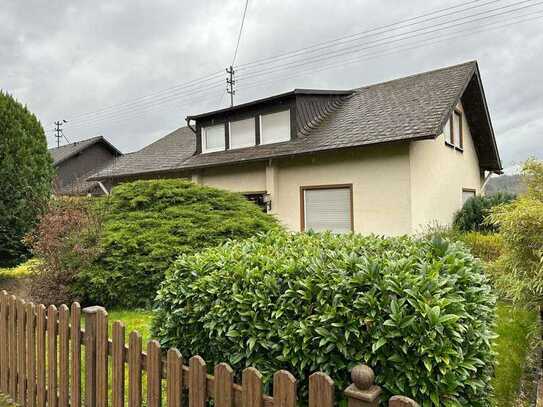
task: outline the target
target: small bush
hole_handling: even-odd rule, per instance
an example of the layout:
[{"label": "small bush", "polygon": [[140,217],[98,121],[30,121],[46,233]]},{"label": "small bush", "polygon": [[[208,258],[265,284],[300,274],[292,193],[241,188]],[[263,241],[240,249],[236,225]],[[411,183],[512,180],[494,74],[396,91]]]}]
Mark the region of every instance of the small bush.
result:
[{"label": "small bush", "polygon": [[349,369],[358,363],[367,363],[375,369],[378,382],[388,394],[405,394],[426,405],[458,405],[485,406],[489,404],[493,355],[490,344],[495,302],[480,263],[459,245],[437,240],[430,242],[405,237],[388,239],[356,235],[306,234],[288,234],[273,232],[241,242],[232,242],[194,254],[180,257],[169,271],[156,299],[157,310],[152,329],[164,346],[176,346],[186,355],[201,354],[210,364],[227,361],[238,371],[247,366],[255,366],[263,373],[265,382],[269,383],[272,373],[279,369],[288,369],[299,378],[302,393],[307,391],[307,377],[317,369],[332,374],[339,389],[349,382]]},{"label": "small bush", "polygon": [[503,252],[503,240],[500,234],[495,233],[485,234],[478,232],[470,232],[458,235],[458,239],[467,245],[473,255],[487,262],[492,262],[497,260]]},{"label": "small bush", "polygon": [[61,198],[51,200],[47,210],[41,217],[37,228],[25,238],[34,255],[41,260],[33,266],[30,288],[30,295],[37,302],[48,304],[70,303],[78,299],[72,288],[80,271],[92,267],[93,263],[101,253],[99,242],[102,226],[102,212],[95,201],[85,198]]},{"label": "small bush", "polygon": [[139,181],[118,185],[103,203],[107,208],[100,242],[102,253],[92,267],[86,267],[79,273],[75,290],[84,302],[111,306],[136,307],[150,306],[166,270],[180,254],[197,252],[205,248],[219,244],[229,239],[247,238],[259,232],[279,227],[273,217],[262,212],[261,209],[238,194],[195,184],[186,180],[173,179],[167,180]]},{"label": "small bush", "polygon": [[526,162],[523,167],[523,175],[527,188],[527,192],[511,203],[494,208],[488,218],[488,222],[498,228],[504,243],[504,254],[491,269],[494,281],[502,296],[521,304],[526,304],[530,306],[540,306],[543,302],[543,162],[532,159]]},{"label": "small bush", "polygon": [[506,193],[495,193],[497,194],[486,196],[478,196],[468,199],[464,204],[461,210],[455,214],[454,227],[459,230],[465,232],[475,231],[484,232],[496,232],[497,230],[496,226],[485,222],[485,218],[493,207],[510,202],[516,197],[514,195]]}]

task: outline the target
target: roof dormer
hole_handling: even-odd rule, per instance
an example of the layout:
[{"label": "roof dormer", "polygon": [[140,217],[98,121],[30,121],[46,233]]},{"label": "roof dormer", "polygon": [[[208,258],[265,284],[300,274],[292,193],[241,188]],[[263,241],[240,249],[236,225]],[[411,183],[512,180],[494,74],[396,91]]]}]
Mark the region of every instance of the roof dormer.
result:
[{"label": "roof dormer", "polygon": [[187,122],[195,132],[197,139],[196,154],[209,153],[288,142],[300,136],[304,136],[311,128],[319,123],[333,108],[344,97],[352,93],[352,91],[303,90],[297,89],[290,92],[228,108],[197,115],[186,117]]}]

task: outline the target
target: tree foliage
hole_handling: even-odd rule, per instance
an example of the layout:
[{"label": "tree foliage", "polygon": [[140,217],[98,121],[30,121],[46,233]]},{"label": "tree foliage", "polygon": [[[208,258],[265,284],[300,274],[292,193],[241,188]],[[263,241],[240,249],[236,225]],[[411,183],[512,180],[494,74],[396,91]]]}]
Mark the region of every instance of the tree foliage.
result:
[{"label": "tree foliage", "polygon": [[261,209],[238,194],[195,184],[187,180],[172,179],[168,180],[139,181],[118,185],[103,203],[106,208],[102,233],[100,238],[101,254],[93,266],[82,269],[75,287],[78,294],[84,302],[107,305],[117,305],[129,307],[139,307],[151,305],[165,272],[176,258],[185,253],[194,253],[208,247],[220,244],[229,239],[247,238],[258,232],[279,227],[273,217],[262,212]]},{"label": "tree foliage", "polygon": [[178,259],[169,271],[156,299],[157,311],[153,326],[154,335],[167,347],[176,346],[186,355],[200,354],[211,364],[227,361],[239,372],[246,366],[255,366],[263,373],[265,382],[269,384],[274,371],[286,368],[298,377],[302,392],[307,390],[307,377],[317,369],[332,374],[339,389],[349,382],[349,370],[358,363],[367,363],[375,369],[378,382],[388,394],[406,394],[425,405],[486,406],[489,402],[493,354],[490,347],[494,310],[494,299],[480,263],[464,250],[464,246],[437,240],[431,242],[404,237],[388,239],[361,235],[295,234],[272,232],[240,242],[232,242]]},{"label": "tree foliage", "polygon": [[46,206],[51,193],[52,183],[54,172],[51,158],[47,150],[46,138],[42,127],[36,117],[11,96],[0,91],[0,266],[6,266],[13,265],[23,260],[29,252],[22,241],[25,234],[29,232],[35,225],[40,214]]},{"label": "tree foliage", "polygon": [[543,301],[543,161],[528,160],[523,167],[523,173],[528,192],[509,204],[496,207],[489,217],[489,222],[498,227],[504,243],[504,254],[493,269],[497,285],[501,290],[502,294],[516,301],[527,303],[531,305],[540,305]]},{"label": "tree foliage", "polygon": [[469,232],[473,231],[480,232],[495,232],[497,228],[495,225],[485,222],[485,218],[493,207],[510,202],[515,198],[515,195],[503,192],[499,192],[495,194],[486,196],[476,196],[469,199],[465,202],[461,210],[455,214],[454,227],[460,231],[465,232]]}]

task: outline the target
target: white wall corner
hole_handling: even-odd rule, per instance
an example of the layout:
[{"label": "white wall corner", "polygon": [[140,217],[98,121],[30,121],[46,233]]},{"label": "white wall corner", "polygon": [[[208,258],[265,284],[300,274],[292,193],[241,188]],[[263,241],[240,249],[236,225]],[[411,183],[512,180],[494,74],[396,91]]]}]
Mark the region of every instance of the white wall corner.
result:
[{"label": "white wall corner", "polygon": [[276,165],[270,159],[266,166],[266,193],[270,195],[271,205],[271,209],[270,213],[276,212],[276,207],[278,200],[277,201],[278,193],[278,169]]},{"label": "white wall corner", "polygon": [[198,184],[202,184],[202,177],[201,173],[196,172],[192,174],[191,178],[193,183]]}]

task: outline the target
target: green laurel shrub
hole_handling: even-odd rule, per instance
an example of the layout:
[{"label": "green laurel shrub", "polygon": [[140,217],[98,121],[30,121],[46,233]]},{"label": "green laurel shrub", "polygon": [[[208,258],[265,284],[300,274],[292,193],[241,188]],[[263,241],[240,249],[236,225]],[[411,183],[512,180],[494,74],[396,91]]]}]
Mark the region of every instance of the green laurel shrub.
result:
[{"label": "green laurel shrub", "polygon": [[268,386],[274,371],[285,368],[297,376],[302,396],[307,391],[307,377],[318,369],[331,375],[340,390],[349,383],[349,370],[358,363],[366,363],[376,370],[376,383],[382,386],[387,396],[401,394],[411,397],[423,405],[489,406],[492,391],[490,383],[494,356],[491,348],[495,301],[481,265],[462,245],[438,240],[417,240],[408,237],[384,238],[374,236],[318,234],[293,234],[272,232],[239,242],[232,242],[179,258],[169,270],[157,296],[153,332],[165,347],[178,347],[184,355],[201,354],[210,365],[221,362],[229,362],[237,372],[248,366],[254,366],[261,371]]}]

